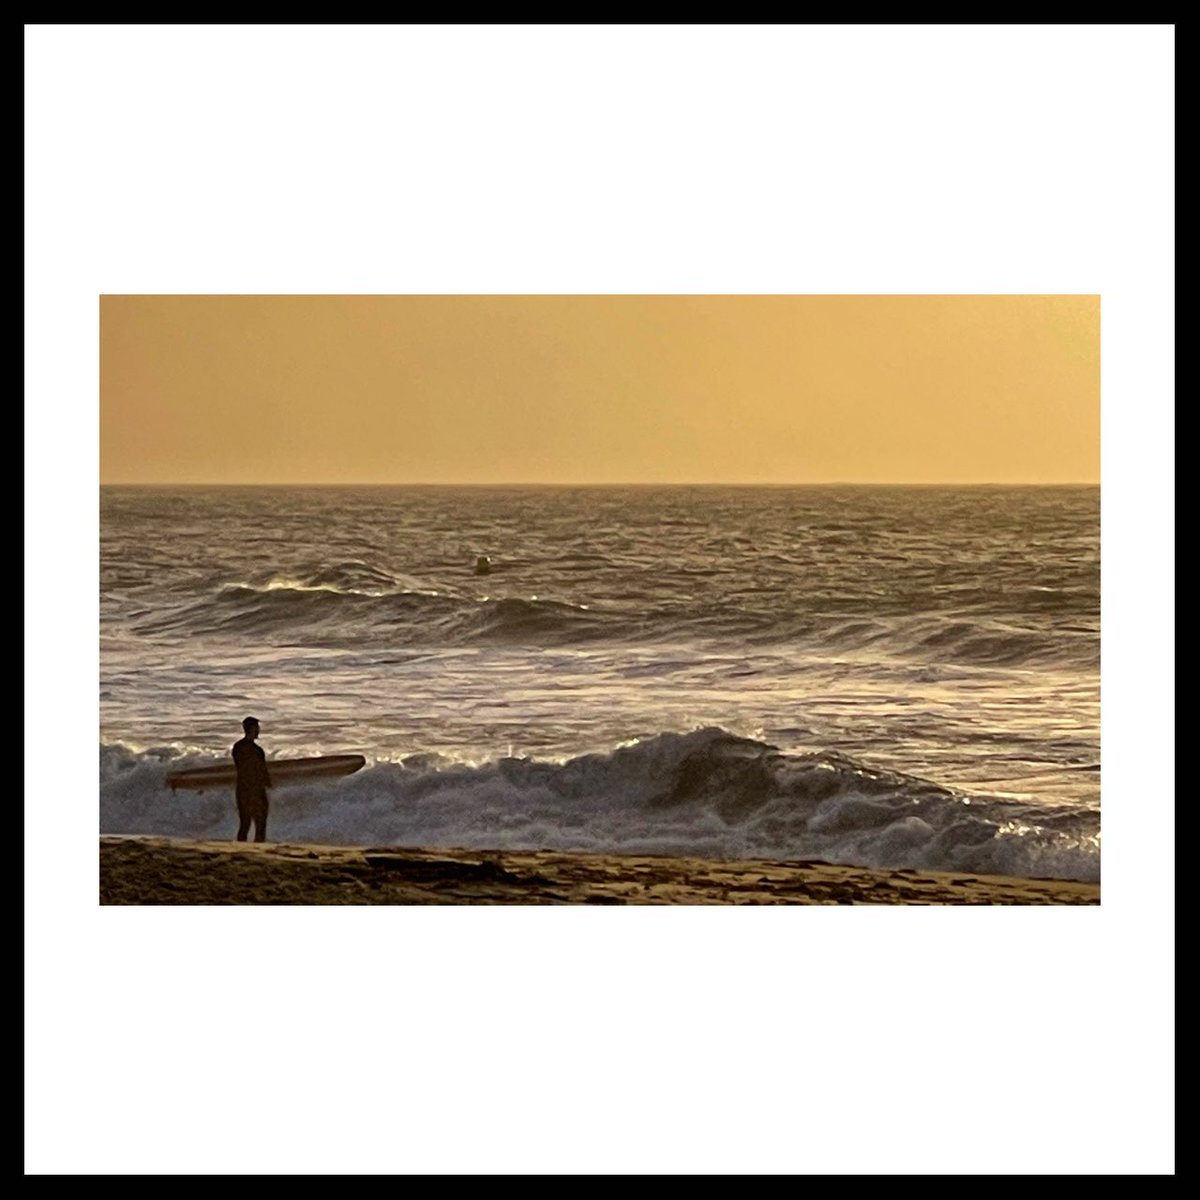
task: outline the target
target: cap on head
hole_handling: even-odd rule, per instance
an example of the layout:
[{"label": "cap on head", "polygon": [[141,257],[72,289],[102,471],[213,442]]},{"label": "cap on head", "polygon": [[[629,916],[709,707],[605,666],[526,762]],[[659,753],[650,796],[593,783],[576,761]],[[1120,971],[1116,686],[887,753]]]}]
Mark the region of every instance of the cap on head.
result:
[{"label": "cap on head", "polygon": [[246,716],[242,722],[243,731],[248,733],[253,728],[259,728],[259,723],[258,719],[252,716]]}]

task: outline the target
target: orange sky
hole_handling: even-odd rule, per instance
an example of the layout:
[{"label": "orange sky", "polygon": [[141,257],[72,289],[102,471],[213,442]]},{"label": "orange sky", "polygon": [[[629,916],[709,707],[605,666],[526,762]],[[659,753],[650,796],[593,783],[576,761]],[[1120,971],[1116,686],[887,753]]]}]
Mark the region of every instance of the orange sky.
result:
[{"label": "orange sky", "polygon": [[101,299],[100,483],[530,483],[1087,482],[1099,482],[1099,296],[108,296]]}]

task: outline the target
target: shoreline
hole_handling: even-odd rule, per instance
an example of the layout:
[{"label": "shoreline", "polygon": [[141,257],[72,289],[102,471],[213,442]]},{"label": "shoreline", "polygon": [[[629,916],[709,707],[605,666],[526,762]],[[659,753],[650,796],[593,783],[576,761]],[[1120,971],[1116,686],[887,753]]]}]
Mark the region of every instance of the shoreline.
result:
[{"label": "shoreline", "polygon": [[99,902],[103,905],[311,905],[564,904],[651,905],[748,904],[1087,905],[1100,903],[1100,885],[1073,881],[916,870],[890,870],[784,860],[720,860],[612,853],[328,846],[182,839],[146,835],[101,835]]}]

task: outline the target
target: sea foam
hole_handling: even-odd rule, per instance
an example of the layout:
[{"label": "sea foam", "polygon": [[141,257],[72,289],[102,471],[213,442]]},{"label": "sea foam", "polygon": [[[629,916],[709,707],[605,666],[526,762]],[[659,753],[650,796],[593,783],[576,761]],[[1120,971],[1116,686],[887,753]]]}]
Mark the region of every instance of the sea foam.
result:
[{"label": "sea foam", "polygon": [[[273,795],[269,830],[273,840],[336,844],[385,844],[442,847],[577,850],[731,858],[812,859],[894,869],[910,868],[1098,881],[1101,841],[1095,812],[1067,806],[1050,810],[1009,798],[971,794],[904,774],[880,771],[834,752],[795,754],[715,727],[684,732],[665,732],[626,746],[556,762],[515,756],[472,765],[434,754],[410,756],[399,762],[378,761],[352,777],[278,789]],[[221,760],[164,748],[142,751],[111,744],[101,746],[101,832],[229,837],[235,824],[230,792],[172,793],[164,782],[169,771]]]}]

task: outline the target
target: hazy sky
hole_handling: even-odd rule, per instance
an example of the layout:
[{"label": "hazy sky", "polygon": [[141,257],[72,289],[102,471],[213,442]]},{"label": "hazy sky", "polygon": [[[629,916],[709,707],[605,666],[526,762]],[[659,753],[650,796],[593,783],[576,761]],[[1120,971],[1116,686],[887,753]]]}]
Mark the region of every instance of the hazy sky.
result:
[{"label": "hazy sky", "polygon": [[101,298],[100,482],[461,482],[1099,482],[1099,300],[1098,296],[110,296]]}]

